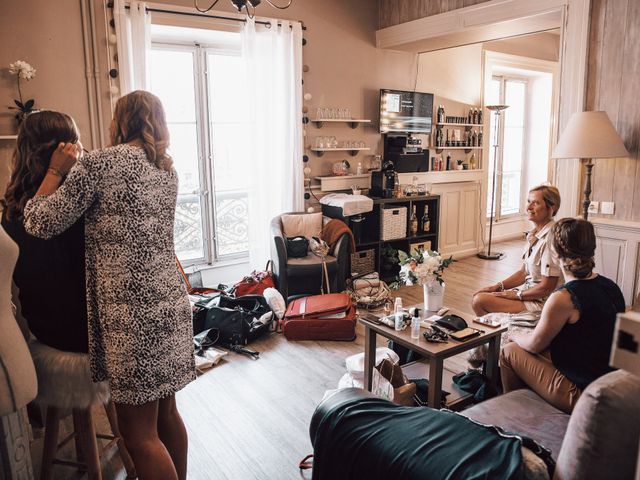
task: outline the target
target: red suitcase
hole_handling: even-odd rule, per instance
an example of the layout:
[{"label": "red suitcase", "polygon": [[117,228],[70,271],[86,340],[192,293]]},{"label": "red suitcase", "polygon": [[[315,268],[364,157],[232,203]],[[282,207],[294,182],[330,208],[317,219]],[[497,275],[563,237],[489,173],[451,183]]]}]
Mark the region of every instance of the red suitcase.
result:
[{"label": "red suitcase", "polygon": [[284,336],[290,340],[335,340],[350,341],[355,339],[356,309],[348,295],[343,293],[338,293],[306,297],[294,300],[289,304],[282,322]]}]

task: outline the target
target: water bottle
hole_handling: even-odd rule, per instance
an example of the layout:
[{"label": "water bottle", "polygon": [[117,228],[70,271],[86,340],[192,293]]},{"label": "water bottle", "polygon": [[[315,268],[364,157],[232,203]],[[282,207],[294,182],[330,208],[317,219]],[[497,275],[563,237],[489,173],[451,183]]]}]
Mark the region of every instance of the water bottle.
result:
[{"label": "water bottle", "polygon": [[400,332],[403,328],[404,324],[404,315],[402,303],[402,299],[400,297],[396,297],[394,305],[395,325],[395,330]]},{"label": "water bottle", "polygon": [[415,308],[411,323],[411,338],[414,339],[418,339],[420,336],[420,325],[419,308]]}]

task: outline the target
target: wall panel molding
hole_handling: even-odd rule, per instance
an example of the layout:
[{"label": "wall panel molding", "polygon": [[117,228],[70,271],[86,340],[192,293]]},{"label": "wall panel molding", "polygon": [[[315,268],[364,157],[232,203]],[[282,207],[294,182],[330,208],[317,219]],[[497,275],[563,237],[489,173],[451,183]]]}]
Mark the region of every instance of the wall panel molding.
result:
[{"label": "wall panel molding", "polygon": [[640,287],[640,226],[622,222],[611,224],[595,220],[593,223],[595,228],[597,243],[595,259],[597,271],[617,283],[620,287],[624,295],[626,304],[631,306],[634,298],[638,295]]}]

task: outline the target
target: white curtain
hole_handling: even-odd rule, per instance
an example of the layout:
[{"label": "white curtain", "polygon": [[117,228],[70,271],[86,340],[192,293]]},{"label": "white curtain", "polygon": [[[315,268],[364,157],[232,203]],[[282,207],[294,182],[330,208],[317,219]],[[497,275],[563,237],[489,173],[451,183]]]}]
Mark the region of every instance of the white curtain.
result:
[{"label": "white curtain", "polygon": [[247,173],[249,184],[249,247],[251,268],[262,269],[269,258],[272,239],[270,232],[270,222],[272,218],[285,212],[302,211],[304,207],[304,189],[302,131],[302,30],[299,22],[278,21],[272,20],[272,28],[256,27],[254,20],[248,20],[243,30],[242,54],[247,82],[246,91],[237,94],[249,96],[249,117],[254,119],[253,126],[246,131],[250,169]]},{"label": "white curtain", "polygon": [[151,47],[150,27],[151,23],[150,17],[146,10],[146,2],[130,1],[130,9],[125,9],[125,0],[115,0],[113,10],[117,42],[118,64],[121,96],[138,89],[147,90],[149,86],[148,80],[149,64],[148,60]]}]

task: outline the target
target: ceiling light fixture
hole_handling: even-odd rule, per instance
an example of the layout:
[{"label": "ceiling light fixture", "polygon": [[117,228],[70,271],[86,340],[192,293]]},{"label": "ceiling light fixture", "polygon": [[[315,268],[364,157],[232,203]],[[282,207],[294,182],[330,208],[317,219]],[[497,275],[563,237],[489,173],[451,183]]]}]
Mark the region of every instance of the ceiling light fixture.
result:
[{"label": "ceiling light fixture", "polygon": [[[249,18],[255,18],[255,9],[261,2],[261,0],[230,0],[231,4],[236,8],[239,13],[244,9],[246,14]],[[206,13],[215,7],[219,0],[214,0],[210,6],[204,9],[199,7],[198,0],[194,0],[194,5],[197,11],[201,13]],[[293,0],[288,0],[286,4],[282,5],[278,5],[270,0],[264,0],[270,5],[275,8],[282,10],[289,8],[291,5]]]}]

